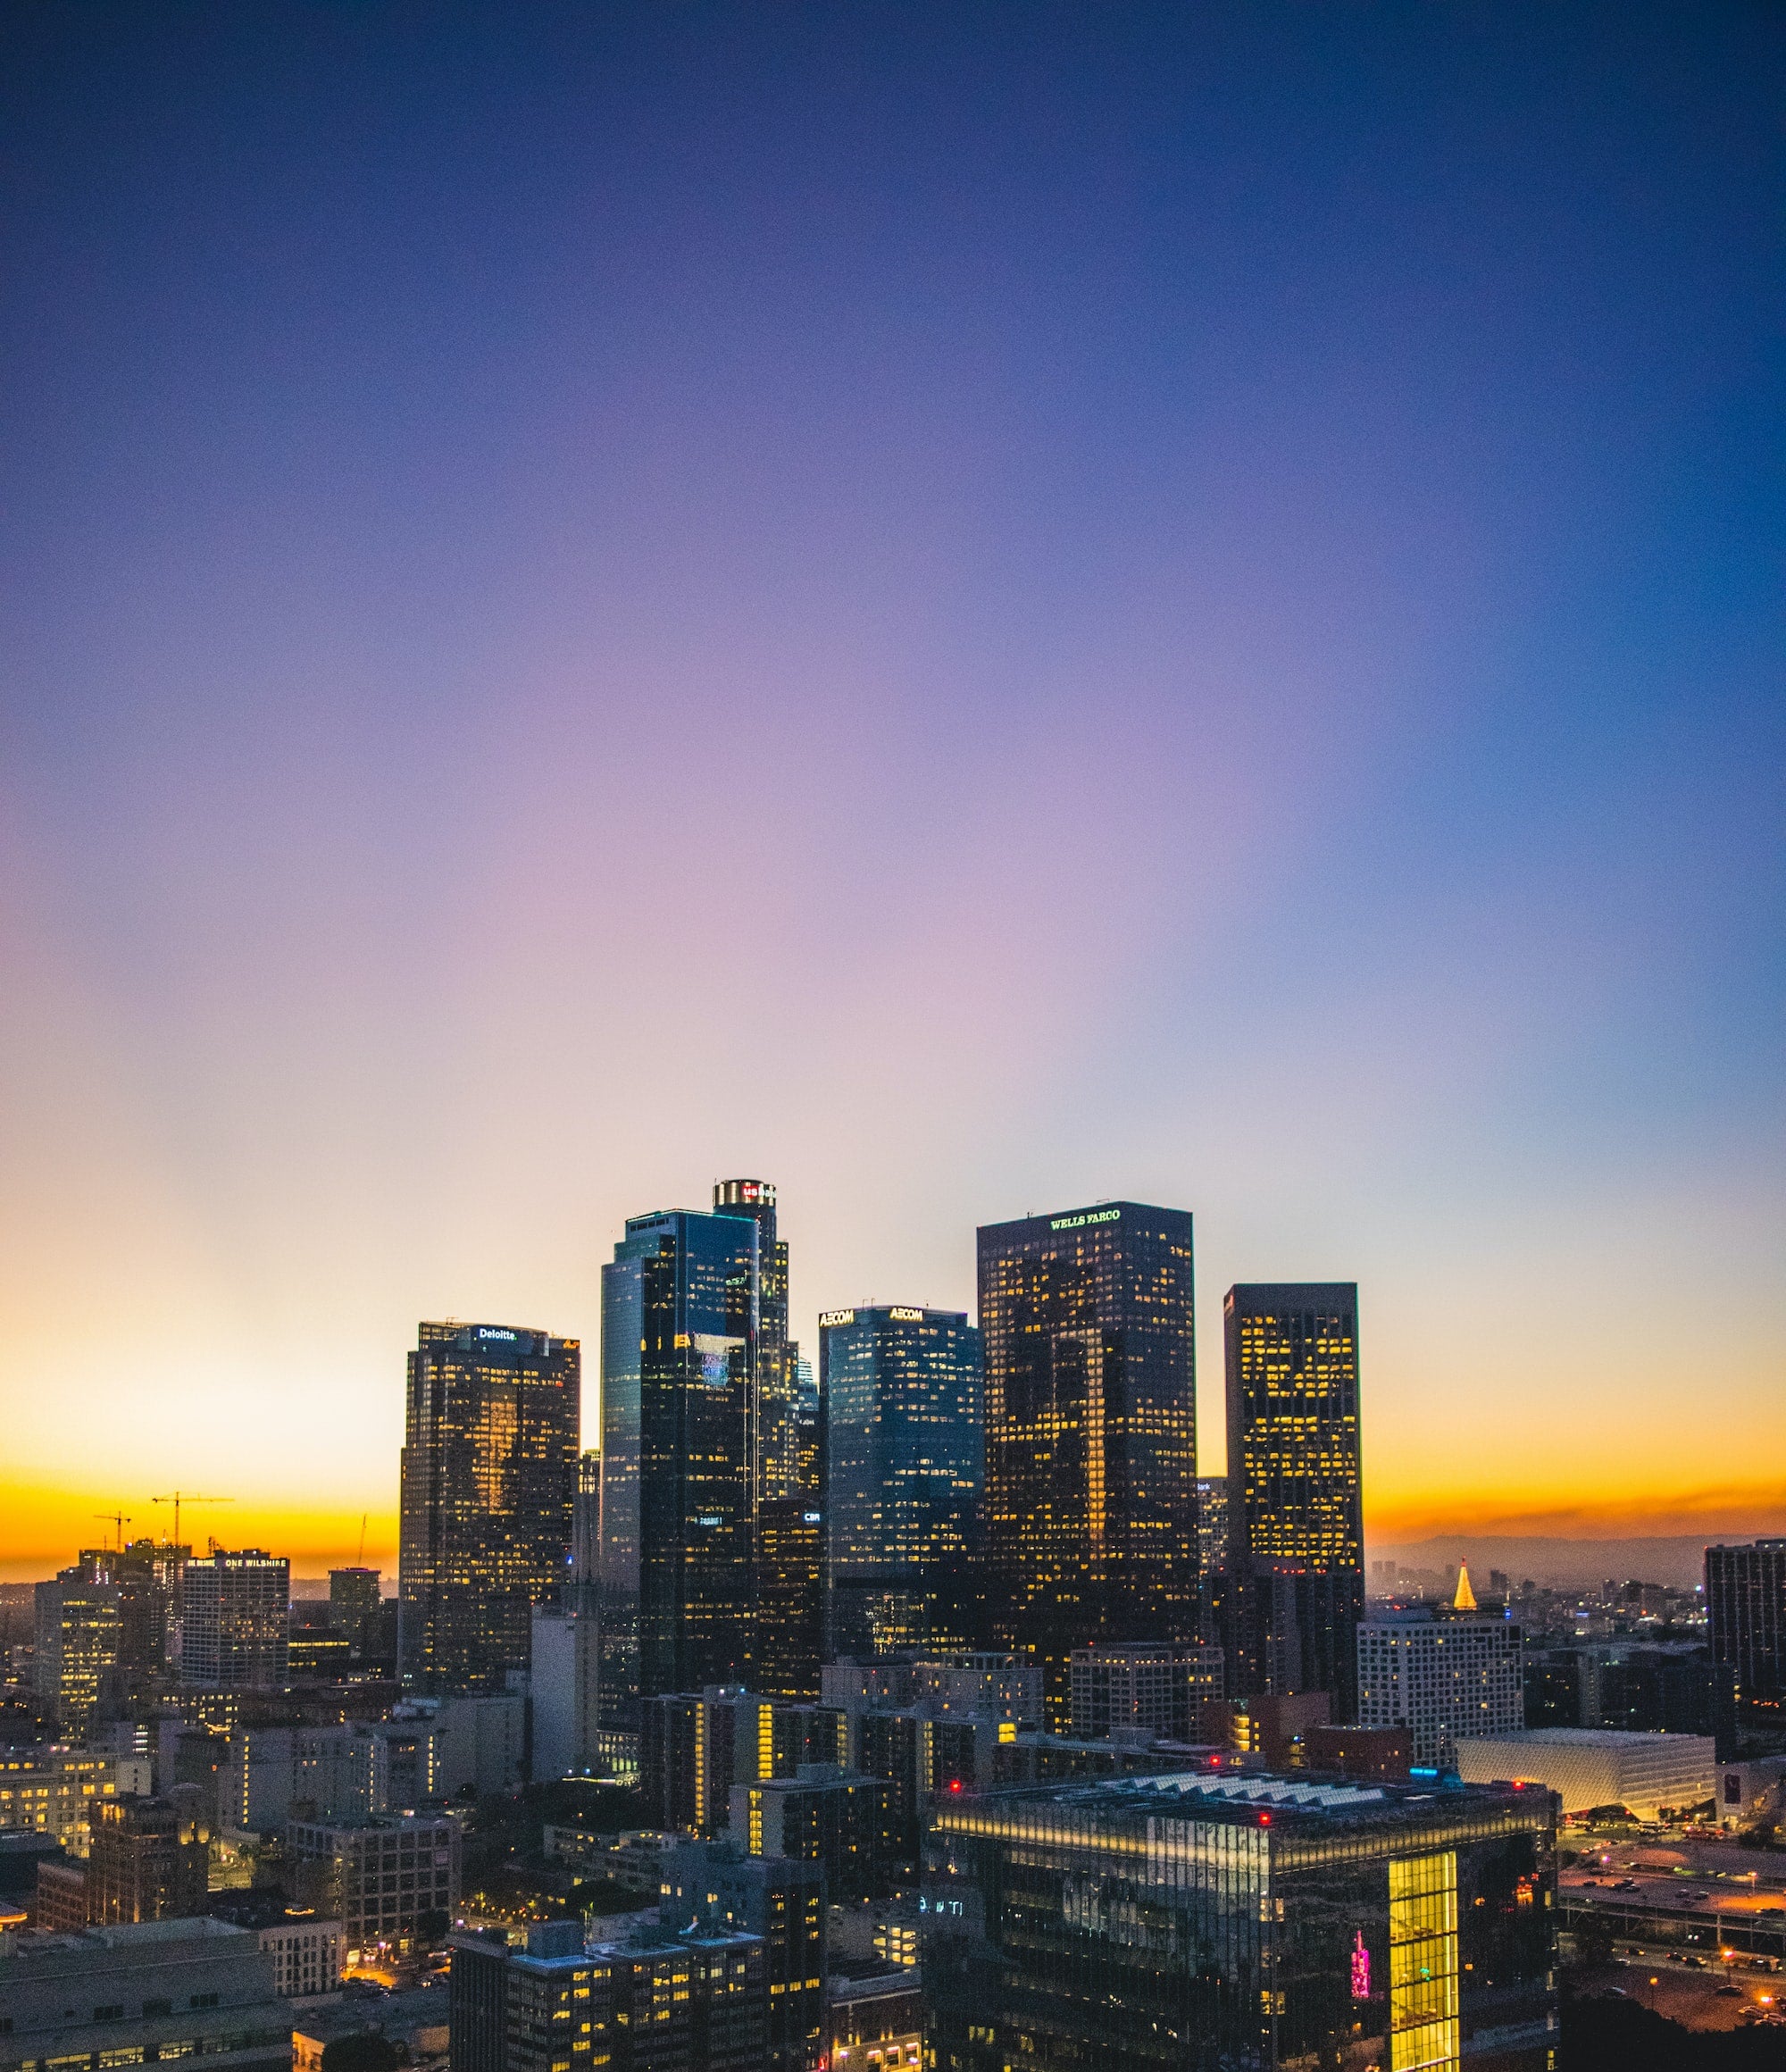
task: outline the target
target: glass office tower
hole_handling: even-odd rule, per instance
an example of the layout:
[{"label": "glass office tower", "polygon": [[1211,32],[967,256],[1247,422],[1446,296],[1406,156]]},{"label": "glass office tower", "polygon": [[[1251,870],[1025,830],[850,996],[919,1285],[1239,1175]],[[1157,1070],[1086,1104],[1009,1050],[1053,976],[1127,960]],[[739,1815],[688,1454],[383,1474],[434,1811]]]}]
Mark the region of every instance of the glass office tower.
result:
[{"label": "glass office tower", "polygon": [[797,1480],[797,1443],[795,1427],[797,1349],[789,1339],[789,1247],[777,1232],[776,1189],[759,1180],[733,1179],[714,1183],[714,1214],[750,1218],[758,1226],[757,1308],[750,1446],[753,1488],[759,1501],[773,1501],[802,1495]]},{"label": "glass office tower", "polygon": [[580,1413],[580,1355],[579,1342],[526,1329],[446,1322],[421,1324],[416,1349],[409,1355],[405,1441],[402,1455],[399,1573],[399,1649],[402,1681],[409,1690],[433,1695],[502,1690],[509,1671],[529,1667],[531,1608],[555,1600],[566,1570],[572,1543]]},{"label": "glass office tower", "polygon": [[1122,1201],[984,1227],[978,1233],[979,1304],[985,1366],[985,1532],[993,1633],[998,1645],[1034,1648],[1043,1666],[1051,1722],[1064,1724],[1072,1650],[1097,1641],[1195,1641],[1199,1622],[1192,1229],[1189,1213]]},{"label": "glass office tower", "polygon": [[1348,1724],[1358,1718],[1357,1628],[1365,1607],[1356,1286],[1352,1283],[1236,1284],[1225,1299],[1229,1545],[1225,1619],[1231,1696],[1331,1692],[1334,1720]]},{"label": "glass office tower", "polygon": [[754,1624],[753,1411],[759,1291],[759,1224],[755,1216],[675,1210],[630,1219],[603,1277],[602,1613],[602,1726],[637,1733],[639,1698],[747,1678]]},{"label": "glass office tower", "polygon": [[909,1307],[876,1306],[828,1313],[820,1318],[820,1372],[827,1437],[826,1509],[831,1655],[872,1656],[903,1648],[958,1643],[954,1633],[935,1633],[939,1586],[956,1597],[961,1571],[972,1549],[983,1470],[981,1337],[964,1314]]},{"label": "glass office tower", "polygon": [[938,1798],[930,1814],[923,1881],[924,1983],[938,2072],[1244,2072],[1490,2068],[1495,2072],[1550,2072],[1556,2062],[1554,1796],[1509,1784],[1432,1790],[1193,1773]]},{"label": "glass office tower", "polygon": [[1786,1537],[1767,1537],[1745,1544],[1713,1544],[1705,1550],[1705,1583],[1711,1659],[1729,1675],[1740,1701],[1776,1712],[1786,1699]]}]

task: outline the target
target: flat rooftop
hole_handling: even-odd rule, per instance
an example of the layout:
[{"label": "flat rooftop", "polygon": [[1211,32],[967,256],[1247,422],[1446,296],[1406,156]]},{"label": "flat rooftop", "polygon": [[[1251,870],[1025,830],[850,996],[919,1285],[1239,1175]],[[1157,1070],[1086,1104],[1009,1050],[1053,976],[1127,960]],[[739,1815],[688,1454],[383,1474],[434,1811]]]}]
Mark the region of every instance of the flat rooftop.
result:
[{"label": "flat rooftop", "polygon": [[1516,1783],[1360,1783],[1298,1775],[1178,1771],[1014,1786],[938,1801],[932,1813],[946,1830],[965,1831],[1011,1817],[1020,1824],[1044,1808],[1066,1809],[1122,1826],[1157,1817],[1277,1828],[1291,1833],[1351,1827],[1449,1823],[1522,1815],[1536,1825],[1548,1821],[1551,1794],[1542,1786]]}]

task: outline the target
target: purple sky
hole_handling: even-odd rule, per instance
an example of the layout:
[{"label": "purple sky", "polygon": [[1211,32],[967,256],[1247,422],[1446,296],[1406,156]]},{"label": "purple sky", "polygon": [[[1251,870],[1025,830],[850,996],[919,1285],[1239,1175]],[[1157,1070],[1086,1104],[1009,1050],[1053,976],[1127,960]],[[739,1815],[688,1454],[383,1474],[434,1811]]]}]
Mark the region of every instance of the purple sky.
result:
[{"label": "purple sky", "polygon": [[[722,1173],[779,1182],[798,1320],[864,1296],[971,1304],[974,1223],[1121,1194],[1195,1209],[1206,1323],[1231,1279],[1355,1277],[1362,1283],[1369,1508],[1381,1533],[1509,1519],[1572,1527],[1786,1525],[1786,1215],[1782,1215],[1782,21],[1771,8],[92,8],[14,12],[0,79],[7,240],[0,729],[0,1386],[17,1572],[69,1553],[92,1509],[182,1484],[235,1493],[229,1527],[314,1555],[390,1539],[404,1348],[422,1315],[538,1324],[597,1341],[598,1268],[628,1213],[702,1203]],[[1208,1332],[1201,1385],[1219,1466],[1219,1333]]]}]

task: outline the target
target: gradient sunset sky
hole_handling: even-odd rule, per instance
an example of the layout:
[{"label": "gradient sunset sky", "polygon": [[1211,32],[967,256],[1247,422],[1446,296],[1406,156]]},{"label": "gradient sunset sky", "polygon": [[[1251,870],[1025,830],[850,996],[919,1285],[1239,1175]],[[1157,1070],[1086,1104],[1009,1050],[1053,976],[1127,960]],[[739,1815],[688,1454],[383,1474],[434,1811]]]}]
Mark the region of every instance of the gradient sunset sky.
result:
[{"label": "gradient sunset sky", "polygon": [[234,1496],[190,1525],[290,1553],[304,1574],[355,1551],[393,1566],[405,1351],[421,1316],[527,1324],[582,1337],[594,1442],[599,1269],[629,1213],[705,1203],[722,1174],[777,1182],[803,1338],[821,1308],[868,1298],[972,1305],[974,1224],[1123,1195],[1197,1213],[1205,1466],[1221,1465],[1221,1294],[1237,1278],[1359,1281],[1368,1519],[1378,1540],[1465,1527],[1567,1533],[1786,1530],[1786,632],[1782,251],[1786,18],[1770,6],[975,4],[19,7],[4,32],[4,587],[0,610],[0,1573],[42,1575],[173,1487]]}]

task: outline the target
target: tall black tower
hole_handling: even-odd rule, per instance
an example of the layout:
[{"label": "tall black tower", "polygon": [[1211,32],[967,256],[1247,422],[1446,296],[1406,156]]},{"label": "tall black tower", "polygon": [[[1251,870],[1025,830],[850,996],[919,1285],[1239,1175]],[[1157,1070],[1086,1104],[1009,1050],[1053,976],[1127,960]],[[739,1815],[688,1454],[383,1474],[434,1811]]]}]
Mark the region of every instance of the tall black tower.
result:
[{"label": "tall black tower", "polygon": [[1336,1722],[1350,1723],[1357,1717],[1357,1625],[1364,1616],[1357,1301],[1355,1283],[1236,1284],[1224,1301],[1229,1521],[1226,1628],[1231,1696],[1331,1692]]},{"label": "tall black tower", "polygon": [[1193,1642],[1199,1622],[1192,1227],[1190,1213],[1123,1201],[982,1227],[978,1233],[979,1304],[984,1361],[986,1438],[984,1518],[991,1637],[1000,1645],[1034,1648],[1042,1662],[1050,1718],[1064,1719],[1071,1650],[1102,1640]]}]

